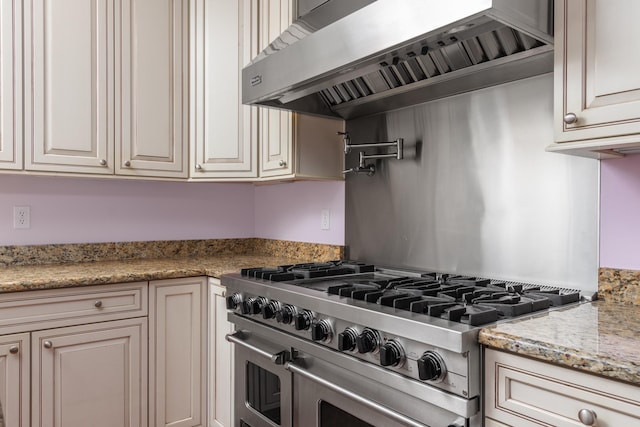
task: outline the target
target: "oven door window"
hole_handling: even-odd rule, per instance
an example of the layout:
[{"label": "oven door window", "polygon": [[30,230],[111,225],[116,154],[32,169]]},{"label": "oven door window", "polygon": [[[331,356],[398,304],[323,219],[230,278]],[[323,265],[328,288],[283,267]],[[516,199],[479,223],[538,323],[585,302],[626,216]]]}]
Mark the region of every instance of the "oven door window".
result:
[{"label": "oven door window", "polygon": [[246,402],[254,410],[258,412],[276,424],[281,425],[281,386],[279,377],[263,368],[248,361],[246,367],[247,391]]},{"label": "oven door window", "polygon": [[319,402],[320,416],[320,427],[331,427],[335,426],[348,427],[375,427],[370,424],[365,422],[335,406],[328,402],[322,400]]}]

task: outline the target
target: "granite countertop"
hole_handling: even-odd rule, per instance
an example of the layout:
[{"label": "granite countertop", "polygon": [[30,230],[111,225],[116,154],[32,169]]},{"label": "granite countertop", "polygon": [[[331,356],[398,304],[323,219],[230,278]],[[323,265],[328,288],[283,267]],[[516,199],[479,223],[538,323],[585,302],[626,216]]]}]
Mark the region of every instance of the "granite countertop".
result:
[{"label": "granite countertop", "polygon": [[640,306],[616,302],[596,301],[553,311],[519,320],[507,322],[484,328],[480,331],[479,339],[482,344],[564,366],[640,385],[640,316]]},{"label": "granite countertop", "polygon": [[141,281],[200,276],[207,276],[219,278],[222,274],[239,271],[242,267],[273,266],[302,262],[298,259],[257,254],[245,255],[217,255],[188,258],[181,257],[169,258],[143,259],[56,264],[10,266],[0,268],[0,293],[41,289],[46,289]]}]

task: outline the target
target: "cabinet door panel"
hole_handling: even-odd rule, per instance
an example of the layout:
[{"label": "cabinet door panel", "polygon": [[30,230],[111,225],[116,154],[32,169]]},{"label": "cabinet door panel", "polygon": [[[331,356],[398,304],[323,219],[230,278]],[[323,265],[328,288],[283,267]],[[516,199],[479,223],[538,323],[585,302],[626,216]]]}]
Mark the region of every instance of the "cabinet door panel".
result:
[{"label": "cabinet door panel", "polygon": [[[266,177],[292,174],[293,169],[292,160],[293,131],[292,113],[268,108],[260,108],[259,122],[260,126],[260,142],[261,148],[260,177]],[[283,32],[290,24],[292,20],[292,9],[290,0],[260,0],[261,11],[260,32],[260,48],[265,48]]]},{"label": "cabinet door panel", "polygon": [[22,169],[22,119],[21,110],[22,106],[21,87],[21,38],[20,5],[11,0],[0,0],[0,169]]},{"label": "cabinet door panel", "polygon": [[117,425],[140,427],[147,425],[147,380],[147,321],[145,317],[126,320],[32,332],[32,412],[33,426],[78,427],[110,427]]},{"label": "cabinet door panel", "polygon": [[201,0],[196,2],[195,23],[192,42],[193,74],[191,91],[193,98],[193,143],[194,149],[192,178],[227,178],[232,179],[253,178],[257,177],[257,107],[241,106],[241,87],[240,80],[241,70],[258,52],[257,24],[258,10],[257,0],[243,0],[230,2],[225,0]]},{"label": "cabinet door panel", "polygon": [[185,0],[126,0],[122,3],[122,10],[116,19],[116,27],[122,30],[116,33],[116,47],[122,49],[116,56],[116,111],[117,158],[116,173],[129,175],[187,177],[186,169],[188,132],[188,36],[189,2]]},{"label": "cabinet door panel", "polygon": [[4,418],[4,425],[14,427],[30,427],[29,412],[30,368],[29,333],[0,336],[0,397]]},{"label": "cabinet door panel", "polygon": [[149,366],[151,394],[149,412],[150,425],[156,426],[187,427],[206,425],[205,411],[206,363],[206,348],[203,344],[206,340],[206,295],[205,278],[190,278],[152,282],[150,289],[150,342],[151,354]]},{"label": "cabinet door panel", "polygon": [[113,0],[34,0],[25,3],[25,69],[26,73],[25,100],[25,144],[27,169],[95,173],[113,173],[112,150],[113,133],[110,129],[112,106],[113,71],[109,67],[113,50],[113,40],[109,37],[113,22]]},{"label": "cabinet door panel", "polygon": [[[632,0],[581,0],[556,2],[557,29],[556,34],[556,83],[559,88],[556,101],[556,140],[560,142],[601,138],[638,133],[640,129],[640,56],[629,53],[635,49],[628,43],[620,43],[620,40],[640,40],[640,29],[634,18],[640,14],[640,3]],[[561,118],[568,113],[574,113],[578,118],[577,123],[567,124]]]}]

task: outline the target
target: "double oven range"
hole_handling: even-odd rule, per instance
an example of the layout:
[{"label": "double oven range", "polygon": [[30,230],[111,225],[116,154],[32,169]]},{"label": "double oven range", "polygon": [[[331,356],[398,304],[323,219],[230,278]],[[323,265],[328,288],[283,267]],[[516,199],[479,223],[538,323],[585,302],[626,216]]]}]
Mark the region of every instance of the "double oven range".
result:
[{"label": "double oven range", "polygon": [[475,427],[482,425],[481,396],[481,348],[476,339],[480,327],[504,319],[535,313],[578,302],[581,294],[574,291],[462,276],[381,268],[359,262],[335,261],[265,268],[244,269],[240,274],[222,275],[222,283],[227,289],[228,320],[235,325],[235,332],[226,338],[234,344],[234,426],[243,427],[364,427],[368,426]]}]

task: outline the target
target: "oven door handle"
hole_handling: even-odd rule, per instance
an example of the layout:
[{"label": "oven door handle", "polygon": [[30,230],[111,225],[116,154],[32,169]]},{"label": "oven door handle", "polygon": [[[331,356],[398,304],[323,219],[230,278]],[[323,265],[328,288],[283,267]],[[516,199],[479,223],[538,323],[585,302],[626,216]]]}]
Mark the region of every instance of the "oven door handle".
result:
[{"label": "oven door handle", "polygon": [[352,399],[365,406],[379,413],[381,413],[399,422],[399,423],[414,427],[428,427],[413,419],[392,410],[387,407],[333,383],[316,375],[297,365],[292,362],[285,363],[285,368],[291,372],[302,376],[308,379],[334,391],[348,398]]},{"label": "oven door handle", "polygon": [[290,359],[290,352],[285,350],[275,353],[268,351],[249,343],[242,339],[243,334],[240,332],[234,332],[236,333],[226,335],[225,338],[228,342],[239,345],[268,359],[274,363],[278,365],[282,365]]}]

